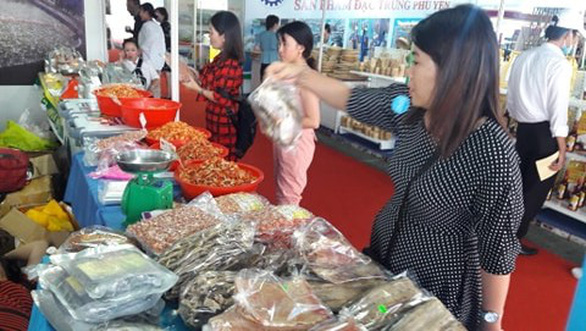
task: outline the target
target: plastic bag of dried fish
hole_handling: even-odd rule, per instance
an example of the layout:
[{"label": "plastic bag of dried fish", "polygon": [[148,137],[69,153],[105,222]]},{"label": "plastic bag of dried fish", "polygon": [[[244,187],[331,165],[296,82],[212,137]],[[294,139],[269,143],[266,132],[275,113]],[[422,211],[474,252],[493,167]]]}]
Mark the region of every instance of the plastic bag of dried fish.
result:
[{"label": "plastic bag of dried fish", "polygon": [[146,250],[154,255],[160,255],[177,242],[194,234],[227,220],[217,206],[213,197],[208,191],[194,199],[186,205],[169,211],[150,219],[141,221],[131,225],[127,228],[127,232],[137,238]]},{"label": "plastic bag of dried fish", "polygon": [[294,233],[293,238],[296,248],[303,258],[311,271],[326,281],[336,284],[340,284],[353,281],[368,279],[384,279],[389,275],[381,267],[365,255],[356,250],[338,230],[323,218],[315,218],[306,226],[301,228]]},{"label": "plastic bag of dried fish", "polygon": [[373,288],[362,297],[355,302],[340,311],[340,315],[353,317],[356,321],[364,325],[370,330],[377,330],[396,321],[399,315],[412,307],[425,300],[426,296],[405,274],[400,274],[388,282]]},{"label": "plastic bag of dried fish", "polygon": [[241,270],[235,280],[237,294],[234,297],[238,307],[241,308],[240,312],[245,318],[267,327],[292,328],[308,328],[332,317],[332,312],[315,296],[306,280],[300,276],[296,276],[289,279],[283,279],[276,276],[270,271],[254,269]]},{"label": "plastic bag of dried fish", "polygon": [[138,131],[133,131],[110,137],[101,139],[99,139],[92,137],[86,137],[83,142],[85,154],[83,159],[86,166],[98,166],[97,171],[103,171],[115,164],[115,156],[122,151],[133,150],[141,147],[139,142],[146,137],[147,132],[143,129]]},{"label": "plastic bag of dried fish", "polygon": [[441,331],[466,331],[466,329],[436,297],[422,299],[420,303],[407,310],[396,318],[394,323],[386,325],[382,330],[387,331],[405,331],[418,330]]},{"label": "plastic bag of dried fish", "polygon": [[309,331],[369,331],[366,327],[361,324],[357,322],[351,317],[342,316],[338,316],[332,319],[321,323],[311,328]]},{"label": "plastic bag of dried fish", "polygon": [[283,146],[292,146],[300,136],[303,128],[301,123],[303,116],[302,110],[298,96],[299,94],[297,87],[293,84],[281,81],[276,81],[269,78],[264,81],[256,90],[251,93],[248,99],[253,110],[259,122],[262,132],[270,138],[274,142]]},{"label": "plastic bag of dried fish", "polygon": [[238,214],[257,211],[265,209],[266,207],[270,205],[268,200],[264,197],[260,195],[255,193],[239,192],[240,193],[235,193],[221,196],[214,198],[220,210],[225,214]]},{"label": "plastic bag of dried fish", "polygon": [[87,248],[91,248],[103,245],[107,246],[111,245],[132,244],[136,246],[138,244],[135,239],[128,237],[122,233],[103,226],[96,225],[84,228],[69,235],[65,242],[59,246],[58,253],[63,253],[78,252]]},{"label": "plastic bag of dried fish", "polygon": [[164,254],[158,261],[163,265],[172,266],[171,270],[180,277],[178,283],[164,295],[168,299],[174,299],[178,297],[181,290],[189,280],[206,271],[222,271],[239,270],[244,261],[249,258],[253,245],[255,229],[255,225],[247,222],[223,222],[211,228],[201,232],[171,248],[169,254]]},{"label": "plastic bag of dried fish", "polygon": [[257,223],[257,231],[256,236],[257,241],[273,245],[274,246],[287,249],[292,246],[291,239],[295,230],[307,224],[314,215],[307,210],[301,207],[293,205],[282,205],[278,206],[269,206],[260,210],[244,213],[240,216],[243,221],[253,221]]}]

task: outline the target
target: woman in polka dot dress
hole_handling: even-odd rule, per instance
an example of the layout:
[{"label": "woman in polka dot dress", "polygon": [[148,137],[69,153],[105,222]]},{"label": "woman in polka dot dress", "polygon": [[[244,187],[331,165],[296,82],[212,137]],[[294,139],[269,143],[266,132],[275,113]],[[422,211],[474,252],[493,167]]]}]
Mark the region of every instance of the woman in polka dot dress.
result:
[{"label": "woman in polka dot dress", "polygon": [[[519,167],[519,159],[504,127],[498,106],[499,70],[498,46],[490,20],[479,7],[465,5],[438,12],[419,23],[412,31],[415,62],[408,72],[410,78],[409,87],[396,84],[380,89],[349,88],[341,83],[301,67],[279,63],[267,68],[267,74],[278,79],[292,79],[338,109],[344,109],[357,120],[392,131],[398,139],[394,155],[388,166],[388,171],[395,184],[395,194],[378,214],[373,225],[369,255],[395,273],[410,271],[423,287],[439,298],[454,315],[471,330],[500,330],[510,278],[520,247],[516,234],[523,213],[522,184]],[[413,108],[402,116],[390,110],[395,96],[409,93]]]}]

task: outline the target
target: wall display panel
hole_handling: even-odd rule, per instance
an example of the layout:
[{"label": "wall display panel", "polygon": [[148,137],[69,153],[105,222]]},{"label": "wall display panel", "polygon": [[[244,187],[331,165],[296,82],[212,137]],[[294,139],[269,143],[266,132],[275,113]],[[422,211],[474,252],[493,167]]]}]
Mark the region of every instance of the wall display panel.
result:
[{"label": "wall display panel", "polygon": [[57,46],[75,47],[85,58],[86,52],[86,44],[84,10],[84,1],[72,0],[1,0],[0,5],[0,46],[0,85],[31,85],[35,82],[38,71],[43,71],[45,55]]}]

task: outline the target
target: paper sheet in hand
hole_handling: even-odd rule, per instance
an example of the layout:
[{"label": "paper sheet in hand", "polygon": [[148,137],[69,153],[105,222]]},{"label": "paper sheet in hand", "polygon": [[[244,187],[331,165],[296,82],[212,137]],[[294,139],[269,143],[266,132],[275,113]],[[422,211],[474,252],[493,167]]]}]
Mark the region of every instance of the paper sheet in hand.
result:
[{"label": "paper sheet in hand", "polygon": [[555,153],[549,156],[542,159],[536,161],[536,165],[539,176],[541,181],[543,181],[549,178],[557,173],[557,171],[554,171],[549,168],[550,165],[558,159],[559,153],[560,152],[555,152]]}]

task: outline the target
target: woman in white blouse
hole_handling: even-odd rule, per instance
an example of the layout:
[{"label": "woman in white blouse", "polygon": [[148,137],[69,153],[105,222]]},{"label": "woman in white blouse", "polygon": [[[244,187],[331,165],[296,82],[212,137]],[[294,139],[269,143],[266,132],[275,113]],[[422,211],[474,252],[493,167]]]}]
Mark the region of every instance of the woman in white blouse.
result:
[{"label": "woman in white blouse", "polygon": [[149,3],[145,3],[140,6],[139,14],[143,22],[143,23],[138,36],[138,45],[142,51],[143,58],[151,63],[157,71],[160,71],[163,67],[165,63],[165,51],[166,53],[164,34],[160,25],[154,21],[155,13],[153,5]]}]

